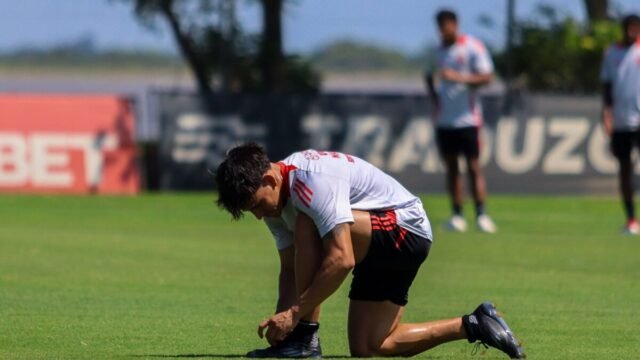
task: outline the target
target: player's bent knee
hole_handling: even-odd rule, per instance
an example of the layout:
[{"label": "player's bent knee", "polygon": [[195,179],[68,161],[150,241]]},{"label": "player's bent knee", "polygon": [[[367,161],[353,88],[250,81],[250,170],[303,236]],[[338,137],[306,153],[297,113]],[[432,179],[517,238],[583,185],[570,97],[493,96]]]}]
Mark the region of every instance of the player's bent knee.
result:
[{"label": "player's bent knee", "polygon": [[397,351],[396,344],[393,340],[389,339],[386,339],[380,347],[379,351],[378,352],[380,356],[395,356],[399,355]]},{"label": "player's bent knee", "polygon": [[361,341],[354,341],[349,343],[350,352],[352,357],[369,357],[380,356],[381,354],[379,350],[376,346],[372,346],[372,344],[365,338],[361,338]]},{"label": "player's bent knee", "polygon": [[379,346],[375,346],[371,344],[365,344],[353,346],[350,346],[351,357],[380,357],[395,356],[399,355],[397,351],[396,344],[394,341],[387,339]]},{"label": "player's bent knee", "polygon": [[362,347],[358,346],[356,347],[351,347],[350,349],[350,353],[352,357],[356,357],[360,358],[371,357],[376,356],[376,355],[372,350],[365,346]]}]

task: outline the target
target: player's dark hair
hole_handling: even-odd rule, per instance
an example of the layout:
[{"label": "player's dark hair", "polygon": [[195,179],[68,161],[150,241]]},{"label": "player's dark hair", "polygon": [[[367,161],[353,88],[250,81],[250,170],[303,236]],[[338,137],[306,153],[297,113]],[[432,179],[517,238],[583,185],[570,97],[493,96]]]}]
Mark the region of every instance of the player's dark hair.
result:
[{"label": "player's dark hair", "polygon": [[457,24],[457,17],[456,13],[451,10],[447,9],[439,10],[435,17],[437,22],[439,26],[442,26],[445,22],[450,21],[456,22]]},{"label": "player's dark hair", "polygon": [[634,24],[640,24],[640,16],[633,14],[632,14],[625,16],[622,20],[622,27],[626,37],[626,33],[629,27]]},{"label": "player's dark hair", "polygon": [[253,142],[249,142],[235,147],[229,150],[225,159],[219,166],[215,174],[217,189],[219,193],[217,202],[218,206],[228,211],[235,220],[240,219],[243,215],[242,210],[249,202],[262,183],[263,175],[270,167],[270,162],[264,149],[259,145]]}]

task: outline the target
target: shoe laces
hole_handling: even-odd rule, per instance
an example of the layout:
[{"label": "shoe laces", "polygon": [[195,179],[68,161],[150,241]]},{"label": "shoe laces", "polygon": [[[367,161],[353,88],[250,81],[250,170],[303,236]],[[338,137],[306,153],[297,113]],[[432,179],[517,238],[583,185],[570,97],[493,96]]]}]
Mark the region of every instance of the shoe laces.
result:
[{"label": "shoe laces", "polygon": [[[471,355],[475,356],[478,352],[480,350],[482,350],[482,353],[479,355],[484,355],[484,354],[489,347],[488,345],[481,341],[477,341],[479,342],[476,342],[473,349],[471,353]],[[484,347],[484,349],[481,349],[481,347]]]}]

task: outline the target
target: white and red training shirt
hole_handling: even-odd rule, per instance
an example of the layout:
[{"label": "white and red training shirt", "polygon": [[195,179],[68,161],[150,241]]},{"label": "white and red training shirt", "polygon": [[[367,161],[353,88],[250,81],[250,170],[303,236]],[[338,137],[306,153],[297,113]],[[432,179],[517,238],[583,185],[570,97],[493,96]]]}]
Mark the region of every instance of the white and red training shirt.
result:
[{"label": "white and red training shirt", "polygon": [[398,226],[432,241],[432,233],[429,221],[419,198],[412,194],[393,178],[369,163],[357,157],[337,152],[316,151],[312,149],[294,153],[279,163],[283,171],[283,190],[289,192],[287,202],[279,218],[264,218],[265,222],[274,236],[277,248],[281,250],[293,244],[293,234],[297,212],[301,211],[312,218],[322,238],[338,224],[354,222],[352,210],[394,210]]},{"label": "white and red training shirt", "polygon": [[640,128],[640,39],[628,47],[621,44],[612,45],[607,50],[602,64],[600,77],[603,83],[611,83],[612,87],[614,129],[620,131],[633,131]]},{"label": "white and red training shirt", "polygon": [[[477,93],[478,87],[456,82],[440,79],[436,87],[439,100],[434,120],[437,128],[453,128],[480,127],[483,121],[481,104]],[[442,45],[435,50],[435,69],[429,69],[433,71],[446,69],[451,69],[466,75],[477,74],[491,74],[494,70],[493,62],[488,51],[481,41],[469,35],[460,35],[455,43],[449,46]]]}]

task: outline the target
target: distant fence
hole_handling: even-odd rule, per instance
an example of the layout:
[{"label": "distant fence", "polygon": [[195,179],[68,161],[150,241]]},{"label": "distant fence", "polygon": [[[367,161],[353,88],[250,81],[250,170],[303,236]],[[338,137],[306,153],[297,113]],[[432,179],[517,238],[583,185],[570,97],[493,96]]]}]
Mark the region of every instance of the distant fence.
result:
[{"label": "distant fence", "polygon": [[115,96],[49,95],[6,95],[0,95],[0,192],[135,194],[139,191],[139,175],[133,131],[134,121],[130,100]]},{"label": "distant fence", "polygon": [[[160,166],[160,187],[164,189],[212,189],[213,182],[208,170],[215,170],[228,148],[243,141],[253,140],[265,145],[272,159],[279,159],[291,152],[306,148],[331,149],[359,156],[389,172],[413,191],[444,191],[443,171],[436,148],[429,103],[424,96],[354,95],[285,96],[280,97],[217,95],[207,101],[191,94],[165,93],[156,93],[161,128],[159,148]],[[614,193],[616,165],[608,150],[608,140],[598,123],[600,108],[598,99],[594,97],[538,96],[527,97],[510,116],[502,115],[502,97],[493,96],[483,98],[485,125],[482,139],[483,157],[488,182],[491,192],[526,193]]]}]

